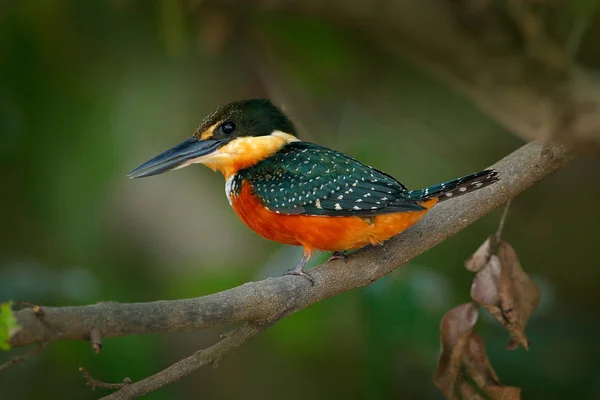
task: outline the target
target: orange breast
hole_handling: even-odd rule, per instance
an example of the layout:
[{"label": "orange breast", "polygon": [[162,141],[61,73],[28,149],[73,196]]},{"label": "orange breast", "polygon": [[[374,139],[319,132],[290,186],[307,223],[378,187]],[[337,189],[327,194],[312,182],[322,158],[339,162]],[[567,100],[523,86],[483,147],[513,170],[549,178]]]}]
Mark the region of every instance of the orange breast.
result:
[{"label": "orange breast", "polygon": [[351,216],[340,217],[322,216],[290,215],[278,214],[267,209],[253,193],[251,186],[247,182],[243,182],[241,190],[238,196],[232,196],[232,207],[244,223],[264,238],[286,244],[303,246],[308,250],[338,251],[356,249],[369,244],[379,244],[403,231],[421,219],[438,200],[433,198],[422,204],[427,210],[416,212],[406,212],[382,215],[366,218]]}]

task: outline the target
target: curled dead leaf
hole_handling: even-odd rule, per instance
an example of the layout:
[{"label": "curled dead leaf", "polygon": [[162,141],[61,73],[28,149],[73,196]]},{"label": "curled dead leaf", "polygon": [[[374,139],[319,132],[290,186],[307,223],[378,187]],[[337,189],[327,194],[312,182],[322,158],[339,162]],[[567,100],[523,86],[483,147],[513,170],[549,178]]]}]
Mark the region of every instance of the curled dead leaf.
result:
[{"label": "curled dead leaf", "polygon": [[454,346],[458,345],[462,335],[471,331],[477,320],[478,316],[478,311],[476,305],[472,303],[465,303],[452,309],[445,314],[440,325],[440,330],[442,346],[451,351]]},{"label": "curled dead leaf", "polygon": [[538,307],[540,298],[540,290],[524,271],[520,264],[515,250],[507,242],[503,241],[499,244],[498,257],[502,266],[499,284],[500,307],[506,322],[505,325],[511,334],[511,338],[519,345],[528,350],[529,344],[524,332],[525,327],[533,311]]},{"label": "curled dead leaf", "polygon": [[497,385],[499,386],[493,386],[486,388],[486,392],[492,400],[521,400],[521,389],[516,387],[503,386]]},{"label": "curled dead leaf", "polygon": [[468,344],[469,338],[471,334],[478,317],[478,311],[475,303],[467,303],[458,306],[447,312],[442,319],[440,326],[440,337],[442,347],[434,380],[435,384],[444,394],[447,399],[453,399],[455,391],[462,365],[461,358]]},{"label": "curled dead leaf", "polygon": [[501,266],[500,259],[495,255],[491,255],[489,258],[489,262],[476,274],[471,287],[471,297],[476,302],[483,305],[495,305],[499,304],[499,284],[501,272]]},{"label": "curled dead leaf", "polygon": [[476,333],[471,333],[468,344],[462,357],[463,365],[478,387],[483,388],[490,386],[499,384],[499,379],[490,362],[487,356],[485,346],[482,338]]},{"label": "curled dead leaf", "polygon": [[[520,399],[520,389],[501,386],[498,377],[487,356],[483,340],[473,329],[478,317],[477,307],[473,302],[457,306],[445,314],[440,325],[440,334],[442,347],[435,378],[435,384],[443,393],[446,399],[457,399],[459,394],[461,399],[504,399]],[[506,393],[512,393],[517,390],[517,397],[506,397]]]},{"label": "curled dead leaf", "polygon": [[479,393],[477,389],[473,387],[470,383],[462,379],[458,386],[458,388],[460,395],[460,399],[477,400],[486,400],[483,395]]},{"label": "curled dead leaf", "polygon": [[[460,393],[460,398],[464,400],[521,400],[521,390],[520,388],[497,385],[478,390],[465,381],[462,381],[459,387]],[[485,398],[482,392],[482,390],[486,394]]]},{"label": "curled dead leaf", "polygon": [[507,348],[512,349],[521,346],[528,350],[529,344],[524,332],[527,321],[539,304],[540,292],[536,285],[522,269],[515,251],[506,241],[500,242],[497,255],[492,255],[486,265],[477,272],[471,288],[471,296],[473,300],[483,306],[499,321],[508,329],[511,339]]},{"label": "curled dead leaf", "polygon": [[477,272],[484,268],[488,262],[490,258],[492,249],[491,248],[491,238],[488,238],[475,252],[474,254],[465,261],[465,268],[472,272]]}]

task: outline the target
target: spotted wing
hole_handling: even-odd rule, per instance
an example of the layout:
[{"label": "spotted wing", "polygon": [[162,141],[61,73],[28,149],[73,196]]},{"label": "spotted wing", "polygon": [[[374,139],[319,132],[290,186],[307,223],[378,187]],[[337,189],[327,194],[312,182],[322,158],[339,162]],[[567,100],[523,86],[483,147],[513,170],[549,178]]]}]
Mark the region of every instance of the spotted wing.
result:
[{"label": "spotted wing", "polygon": [[361,163],[339,152],[306,142],[294,142],[284,147],[281,151],[256,165],[244,171],[240,177],[252,183],[254,191],[270,210],[284,214],[324,215],[331,216],[368,216],[389,213],[424,210],[415,200],[408,197],[405,187],[391,176]]}]

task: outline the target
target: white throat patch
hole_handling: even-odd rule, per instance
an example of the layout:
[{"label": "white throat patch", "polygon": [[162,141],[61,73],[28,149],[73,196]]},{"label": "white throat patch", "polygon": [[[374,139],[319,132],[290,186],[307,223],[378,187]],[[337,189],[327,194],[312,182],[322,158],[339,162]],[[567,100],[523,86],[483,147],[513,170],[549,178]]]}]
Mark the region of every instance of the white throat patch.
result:
[{"label": "white throat patch", "polygon": [[230,206],[232,206],[232,197],[234,193],[237,189],[235,181],[236,175],[237,174],[233,174],[227,179],[226,183],[225,188],[226,195],[228,199]]}]

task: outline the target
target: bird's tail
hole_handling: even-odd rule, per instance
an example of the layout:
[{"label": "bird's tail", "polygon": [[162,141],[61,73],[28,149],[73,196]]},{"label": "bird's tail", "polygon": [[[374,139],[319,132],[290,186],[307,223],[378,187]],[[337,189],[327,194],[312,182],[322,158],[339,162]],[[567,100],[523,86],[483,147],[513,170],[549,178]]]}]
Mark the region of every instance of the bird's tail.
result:
[{"label": "bird's tail", "polygon": [[482,171],[426,188],[419,190],[412,190],[408,192],[409,197],[418,201],[428,200],[434,198],[439,198],[439,202],[459,196],[482,188],[492,184],[500,179],[497,172],[491,169]]}]

